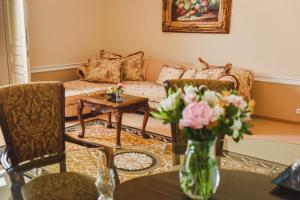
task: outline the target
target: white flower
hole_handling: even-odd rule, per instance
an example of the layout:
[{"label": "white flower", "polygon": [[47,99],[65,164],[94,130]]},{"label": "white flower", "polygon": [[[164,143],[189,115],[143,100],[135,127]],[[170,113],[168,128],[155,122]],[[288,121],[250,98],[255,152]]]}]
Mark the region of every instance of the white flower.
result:
[{"label": "white flower", "polygon": [[216,105],[213,109],[213,116],[212,120],[213,122],[218,120],[220,116],[224,114],[224,108],[218,105]]},{"label": "white flower", "polygon": [[191,86],[185,86],[184,89],[184,100],[186,104],[190,104],[191,103],[199,100],[199,97],[198,97],[196,92],[198,91],[198,88]]},{"label": "white flower", "polygon": [[230,127],[233,131],[233,138],[238,138],[239,136],[239,132],[242,127],[242,123],[240,119],[236,119],[238,120],[235,120],[232,126]]},{"label": "white flower", "polygon": [[197,87],[189,86],[185,86],[184,88],[184,92],[186,96],[193,96],[197,94],[195,93],[199,90],[198,89]]},{"label": "white flower", "polygon": [[213,107],[214,106],[219,102],[219,99],[216,92],[214,91],[213,91],[207,90],[209,91],[205,91],[203,96],[202,99],[202,100],[206,101],[209,105]]},{"label": "white flower", "polygon": [[180,96],[180,92],[175,92],[177,93],[174,93],[168,96],[169,97],[165,99],[160,102],[160,106],[163,110],[167,111],[171,111],[175,109],[176,109],[176,108],[178,104],[180,99],[179,94]]},{"label": "white flower", "polygon": [[241,109],[245,109],[247,106],[247,102],[242,98],[244,97],[240,96],[232,94],[233,95],[231,95],[224,97],[224,99],[227,103],[231,104],[230,103],[237,107]]}]

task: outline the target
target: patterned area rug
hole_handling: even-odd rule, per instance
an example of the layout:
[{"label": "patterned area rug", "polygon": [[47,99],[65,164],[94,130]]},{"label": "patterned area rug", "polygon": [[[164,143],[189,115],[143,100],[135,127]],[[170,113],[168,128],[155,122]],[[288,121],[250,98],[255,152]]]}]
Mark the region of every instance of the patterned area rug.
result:
[{"label": "patterned area rug", "polygon": [[[121,135],[122,149],[117,151],[114,156],[114,160],[121,182],[142,176],[164,172],[172,169],[172,164],[171,145],[166,141],[170,140],[164,136],[160,137],[159,135],[148,132],[151,137],[150,139],[144,139],[139,129],[124,126]],[[261,174],[268,176],[275,177],[288,167],[287,166],[259,159],[251,157],[230,152],[225,152],[225,156],[221,160],[221,168],[226,169],[230,169],[246,171]],[[101,167],[104,163],[99,163],[95,166],[95,160],[91,160],[87,159],[90,152],[76,151],[76,149],[83,149],[85,148],[67,142],[66,147],[68,151],[75,150],[67,158],[68,171],[75,171],[84,173],[92,176],[96,176],[97,168]],[[86,136],[82,139],[92,142],[110,146],[114,146],[116,137],[115,129],[107,129],[105,125],[106,121],[96,119],[86,123]],[[33,177],[37,174],[44,174],[58,171],[58,165],[54,165],[42,169],[34,170],[29,173],[27,173],[28,177]],[[80,130],[80,125],[75,125],[70,127],[66,128],[66,132],[76,138]]]}]

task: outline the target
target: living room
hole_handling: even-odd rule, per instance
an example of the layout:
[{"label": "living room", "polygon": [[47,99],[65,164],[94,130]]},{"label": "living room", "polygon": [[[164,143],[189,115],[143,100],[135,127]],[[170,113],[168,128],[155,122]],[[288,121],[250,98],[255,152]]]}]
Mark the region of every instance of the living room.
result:
[{"label": "living room", "polygon": [[[268,177],[265,189],[278,188],[269,183],[283,172],[299,158],[300,146],[300,107],[299,103],[300,93],[300,69],[298,65],[299,39],[300,27],[298,22],[300,2],[272,0],[258,1],[203,0],[187,1],[151,0],[112,0],[108,1],[100,0],[46,0],[42,1],[26,0],[1,0],[0,10],[0,38],[1,44],[0,55],[1,87],[17,83],[13,77],[9,59],[11,49],[7,43],[10,34],[8,25],[13,22],[6,19],[13,19],[13,12],[21,7],[25,18],[19,19],[25,23],[21,34],[26,43],[27,64],[24,82],[37,82],[58,81],[63,82],[65,93],[63,97],[65,129],[66,134],[74,139],[75,143],[91,147],[90,143],[112,147],[113,159],[120,185],[116,186],[116,199],[133,199],[134,189],[129,189],[142,183],[145,179],[138,181],[142,178],[168,171],[173,161],[166,152],[172,151],[173,134],[169,124],[163,124],[163,120],[155,118],[153,112],[158,112],[157,107],[166,96],[164,81],[171,79],[184,79],[186,73],[197,68],[192,79],[198,79],[199,65],[204,70],[211,70],[206,75],[213,76],[215,80],[234,82],[233,86],[249,105],[252,100],[256,101],[250,130],[254,135],[245,135],[243,139],[237,143],[230,136],[226,136],[222,146],[220,186],[216,191],[216,198],[246,199],[226,187],[227,181],[226,174],[222,178],[222,169],[257,174]],[[124,95],[141,97],[135,99],[134,106],[124,109],[116,108],[98,96],[96,100],[87,97],[100,94],[112,87],[117,87],[118,81],[107,82],[86,80],[86,76],[96,61],[106,57],[109,60],[127,60],[129,64],[134,59],[138,60],[143,71],[141,80],[130,80],[122,81],[121,89],[125,91]],[[167,27],[167,8],[170,2],[177,8],[176,12],[180,14],[181,5],[187,10],[198,4],[201,13],[205,13],[206,1],[209,9],[219,5],[225,17],[221,17],[226,27],[222,30],[197,28],[192,21],[174,22],[174,24],[190,24],[174,31]],[[81,147],[73,160],[67,156],[67,171],[76,171],[96,178],[100,163],[93,167],[77,162],[86,153]],[[287,199],[260,189],[256,192],[267,199]],[[181,75],[165,78],[162,73],[167,66]],[[7,137],[0,135],[0,150],[4,156]],[[153,190],[154,195],[151,199],[162,197],[173,199],[171,194],[164,196],[155,196],[161,182]],[[25,186],[38,176],[26,173]],[[76,150],[75,145],[66,143],[65,152]],[[5,182],[10,183],[6,169],[0,172],[0,177],[5,176]],[[180,196],[182,190],[172,187],[172,191]],[[244,192],[252,199],[260,199],[252,193]],[[9,186],[0,184],[0,191],[5,191]],[[42,171],[49,173],[53,168],[43,167]],[[31,118],[40,123],[44,123],[43,119]],[[144,104],[143,98],[149,99],[149,105]],[[155,179],[151,180],[148,185],[156,185]],[[152,194],[145,187],[145,194]],[[1,98],[5,102],[6,96],[1,94]],[[1,126],[3,133],[5,128],[2,122]],[[71,168],[78,163],[78,168]],[[142,188],[138,193],[144,194]],[[170,7],[171,13],[176,11]],[[28,94],[31,100],[35,98]],[[87,106],[81,109],[80,105]]]}]

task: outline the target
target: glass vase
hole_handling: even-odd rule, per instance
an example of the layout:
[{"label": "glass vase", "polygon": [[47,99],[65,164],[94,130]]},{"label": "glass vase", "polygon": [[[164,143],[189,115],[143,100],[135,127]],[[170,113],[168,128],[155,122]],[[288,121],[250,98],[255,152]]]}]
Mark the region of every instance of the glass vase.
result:
[{"label": "glass vase", "polygon": [[188,197],[192,199],[207,200],[211,198],[217,190],[219,183],[220,179],[219,170],[217,164],[215,153],[215,141],[208,141],[202,142],[189,140],[187,148],[185,155],[184,162],[180,171],[180,185],[183,191]]}]

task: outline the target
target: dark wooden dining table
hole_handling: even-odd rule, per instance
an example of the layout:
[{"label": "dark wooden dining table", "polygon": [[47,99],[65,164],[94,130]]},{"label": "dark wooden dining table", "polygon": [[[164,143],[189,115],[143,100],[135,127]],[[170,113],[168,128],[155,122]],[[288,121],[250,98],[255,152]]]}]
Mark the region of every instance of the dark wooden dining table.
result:
[{"label": "dark wooden dining table", "polygon": [[[272,178],[267,176],[241,171],[220,169],[221,179],[219,187],[216,193],[212,199],[217,200],[282,200],[286,199],[291,200],[300,200],[300,193],[298,193],[281,188],[279,188],[271,183]],[[115,200],[181,200],[188,199],[180,189],[179,180],[179,171],[172,171],[164,173],[138,178],[124,183],[118,186],[115,191]]]}]

